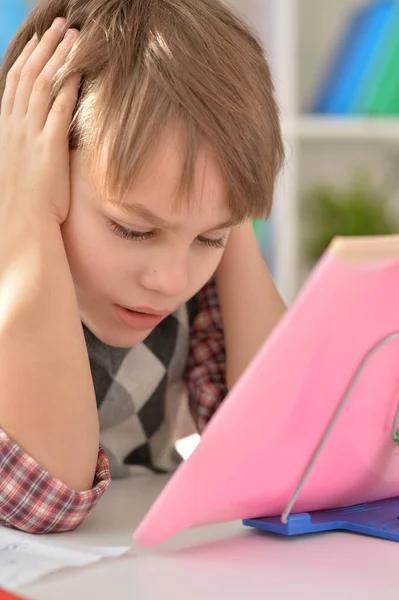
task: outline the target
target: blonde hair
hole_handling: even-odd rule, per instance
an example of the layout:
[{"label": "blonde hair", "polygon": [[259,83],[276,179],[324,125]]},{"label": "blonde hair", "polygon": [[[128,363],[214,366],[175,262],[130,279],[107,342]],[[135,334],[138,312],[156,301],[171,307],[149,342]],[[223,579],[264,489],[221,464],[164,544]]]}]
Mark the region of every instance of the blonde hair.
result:
[{"label": "blonde hair", "polygon": [[271,210],[275,180],[283,161],[283,150],[278,113],[269,68],[260,44],[245,24],[218,0],[41,0],[12,40],[0,72],[0,99],[4,90],[6,74],[34,32],[42,36],[57,16],[66,17],[68,27],[76,27],[81,33],[76,46],[54,81],[54,97],[68,75],[77,71],[82,73],[82,84],[70,136],[71,148],[81,148],[90,159],[94,169],[97,164],[95,180],[107,198],[122,198],[166,126],[178,121],[184,124],[186,147],[181,187],[187,190],[192,184],[198,147],[204,139],[215,151],[223,173],[232,214],[238,219],[268,217]]}]

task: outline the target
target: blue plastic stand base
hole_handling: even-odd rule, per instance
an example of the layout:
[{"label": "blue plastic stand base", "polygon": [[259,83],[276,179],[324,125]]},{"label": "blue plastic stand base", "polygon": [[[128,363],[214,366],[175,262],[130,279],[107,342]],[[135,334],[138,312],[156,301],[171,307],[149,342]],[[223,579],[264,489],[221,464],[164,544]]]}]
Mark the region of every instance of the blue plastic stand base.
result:
[{"label": "blue plastic stand base", "polygon": [[271,517],[248,519],[241,521],[246,526],[265,531],[286,536],[292,536],[336,530],[344,530],[399,542],[399,497],[377,502],[373,502],[339,509],[315,511],[314,512],[289,515],[287,524],[283,524],[280,517]]}]

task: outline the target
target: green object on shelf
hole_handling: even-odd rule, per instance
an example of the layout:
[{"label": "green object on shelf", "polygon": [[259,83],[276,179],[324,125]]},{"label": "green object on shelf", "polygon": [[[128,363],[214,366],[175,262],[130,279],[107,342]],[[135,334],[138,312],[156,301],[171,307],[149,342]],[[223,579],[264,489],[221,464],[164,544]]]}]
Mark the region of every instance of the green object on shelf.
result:
[{"label": "green object on shelf", "polygon": [[399,88],[399,14],[395,20],[394,28],[391,35],[393,39],[386,67],[383,72],[382,80],[375,82],[375,93],[371,100],[368,110],[370,114],[380,115],[389,114],[399,114],[399,100],[398,96]]},{"label": "green object on shelf", "polygon": [[358,93],[358,97],[353,107],[355,112],[379,116],[399,113],[399,4],[394,10],[389,29],[385,36],[372,67],[369,72],[363,87]]},{"label": "green object on shelf", "polygon": [[309,189],[303,196],[304,237],[305,257],[309,263],[314,264],[318,260],[329,245],[335,236],[385,235],[397,233],[398,224],[391,212],[388,201],[389,195],[371,184],[368,177],[357,176],[348,187],[343,189],[326,183],[319,184]]},{"label": "green object on shelf", "polygon": [[261,244],[263,243],[264,235],[264,223],[263,221],[254,219],[252,222],[253,226],[258,242]]},{"label": "green object on shelf", "polygon": [[273,270],[274,256],[272,227],[272,219],[267,220],[263,219],[253,219],[252,222],[257,241],[261,250],[262,254],[272,272]]}]

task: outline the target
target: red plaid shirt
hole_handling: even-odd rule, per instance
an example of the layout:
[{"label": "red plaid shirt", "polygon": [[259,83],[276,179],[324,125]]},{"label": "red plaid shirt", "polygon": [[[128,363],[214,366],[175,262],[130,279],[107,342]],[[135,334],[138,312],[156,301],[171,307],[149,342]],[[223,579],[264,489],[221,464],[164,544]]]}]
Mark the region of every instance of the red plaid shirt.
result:
[{"label": "red plaid shirt", "polygon": [[[30,456],[8,437],[6,433],[0,429],[0,525],[38,534],[61,532],[71,530],[79,526],[86,518],[110,484],[111,478],[108,460],[103,450],[99,449],[96,472],[92,489],[81,492],[72,491],[60,481],[54,478]],[[190,335],[190,352],[186,376],[190,401],[190,407],[199,431],[203,430],[227,393],[225,378],[225,348],[223,331],[215,284],[212,280],[199,293],[199,310],[194,320]]]}]

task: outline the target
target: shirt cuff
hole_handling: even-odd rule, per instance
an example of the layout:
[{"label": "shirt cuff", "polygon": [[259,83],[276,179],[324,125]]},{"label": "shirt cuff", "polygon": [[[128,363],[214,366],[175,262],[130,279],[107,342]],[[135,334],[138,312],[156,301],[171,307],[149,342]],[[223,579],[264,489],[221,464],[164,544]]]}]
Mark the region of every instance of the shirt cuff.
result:
[{"label": "shirt cuff", "polygon": [[99,448],[96,470],[92,489],[85,491],[77,492],[70,489],[59,480],[53,477],[29,455],[25,452],[0,428],[0,525],[30,533],[41,534],[64,532],[75,529],[85,520],[106,490],[110,484],[111,478],[108,459],[103,449]]}]

